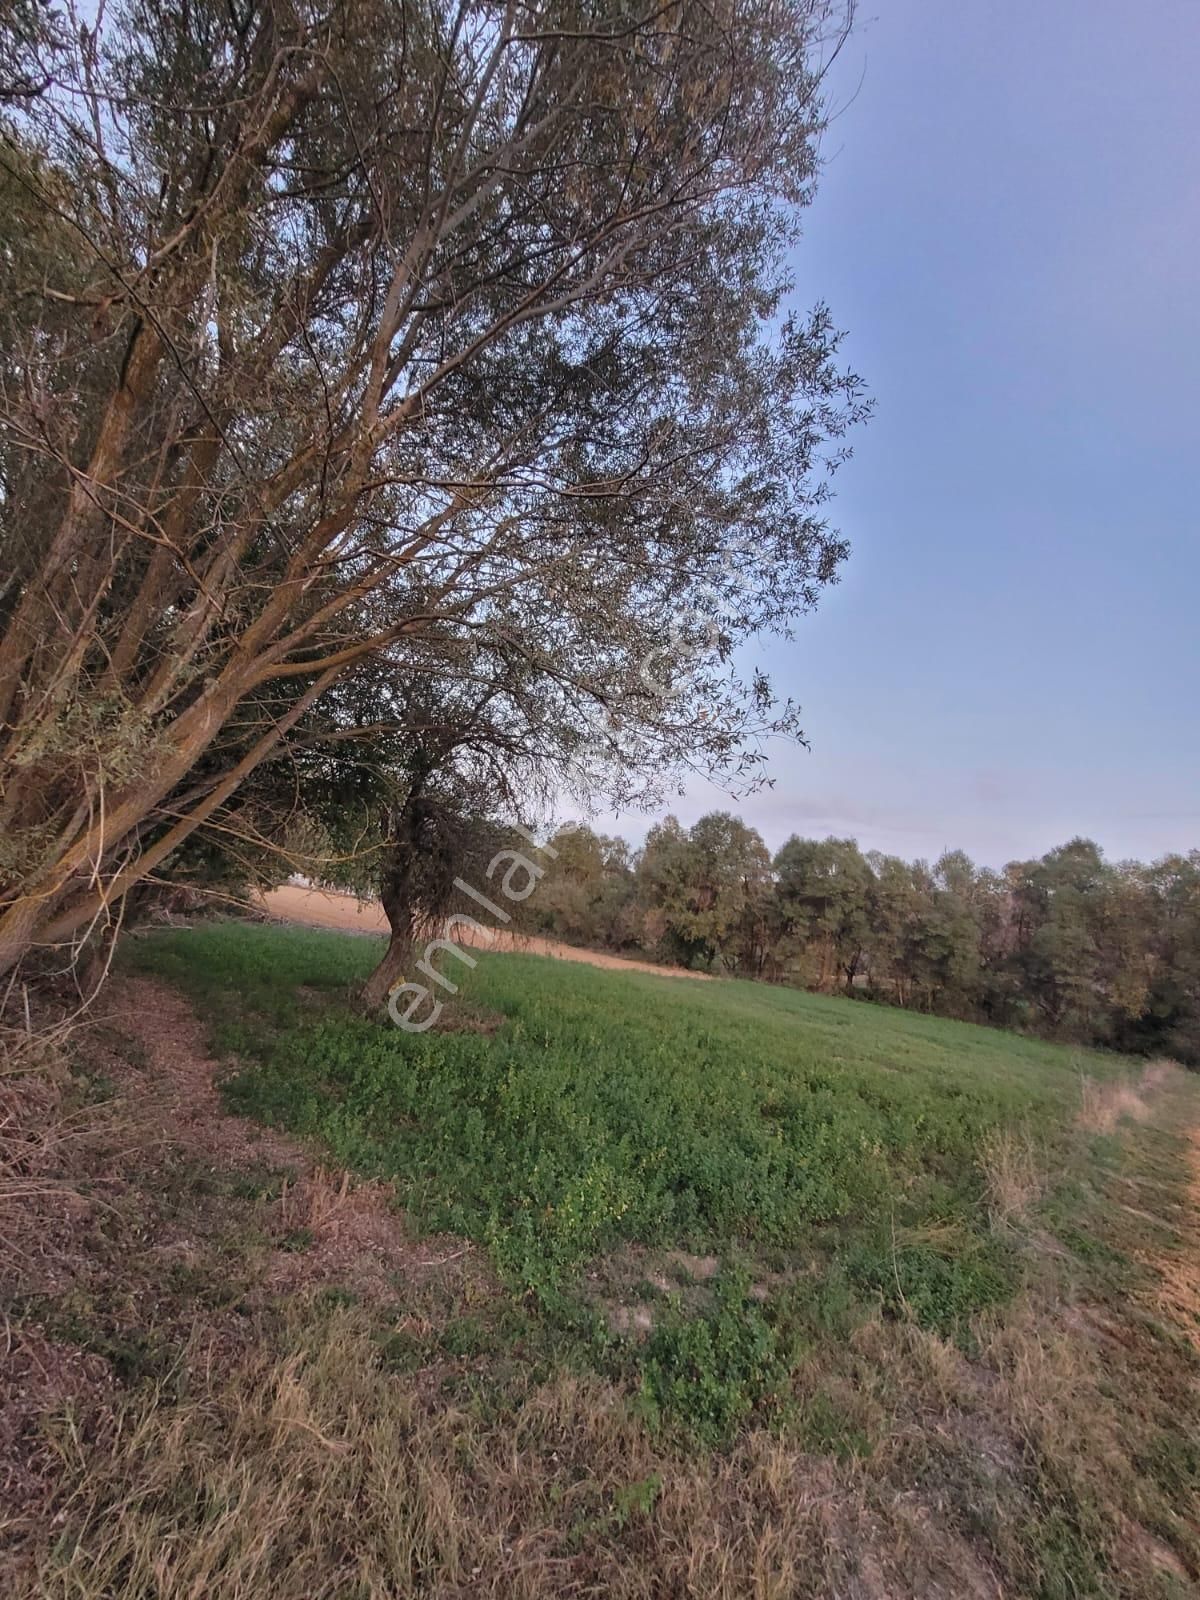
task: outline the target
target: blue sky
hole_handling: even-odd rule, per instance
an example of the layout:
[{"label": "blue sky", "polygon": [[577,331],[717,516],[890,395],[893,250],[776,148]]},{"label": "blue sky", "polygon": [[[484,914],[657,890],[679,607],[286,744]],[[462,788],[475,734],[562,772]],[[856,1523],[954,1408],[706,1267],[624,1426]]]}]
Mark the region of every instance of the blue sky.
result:
[{"label": "blue sky", "polygon": [[[855,834],[865,847],[931,857],[954,845],[991,864],[1036,853],[1082,831],[1117,858],[1200,845],[1197,610],[1200,582],[1200,5],[1193,0],[877,0],[829,78],[838,113],[824,140],[825,174],[794,264],[799,304],[825,298],[848,333],[846,357],[867,379],[878,409],[838,478],[834,517],[854,546],[842,579],[787,645],[771,642],[752,653],[803,706],[810,752],[778,747],[771,762],[775,788],[734,805],[708,785],[695,785],[671,808],[687,822],[715,806],[738,810],[776,846],[789,832]],[[640,838],[647,819],[627,814],[596,821]]]}]

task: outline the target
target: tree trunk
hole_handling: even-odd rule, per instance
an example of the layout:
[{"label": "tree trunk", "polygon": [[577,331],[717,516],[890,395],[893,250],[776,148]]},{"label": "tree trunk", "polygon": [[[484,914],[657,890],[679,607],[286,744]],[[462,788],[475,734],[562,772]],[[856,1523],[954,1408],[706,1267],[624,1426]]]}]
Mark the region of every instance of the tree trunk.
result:
[{"label": "tree trunk", "polygon": [[389,922],[390,938],[384,956],[363,985],[360,997],[363,1008],[370,1013],[377,1013],[386,1003],[392,989],[405,980],[411,966],[415,940],[414,920],[410,887],[403,873],[396,871],[392,862],[393,870],[384,872],[380,889],[381,904]]},{"label": "tree trunk", "polygon": [[175,742],[156,772],[145,776],[118,799],[106,816],[93,816],[81,806],[76,827],[61,840],[56,857],[39,879],[28,879],[13,888],[0,907],[0,976],[18,964],[36,944],[63,944],[87,924],[107,921],[126,893],[219,808],[266,756],[270,755],[311,704],[339,675],[340,667],[324,671],[251,749],[200,797],[189,797],[190,807],[152,844],[101,881],[98,871],[141,826],[211,744],[245,689],[236,683],[219,699],[216,691],[198,701],[175,721]]},{"label": "tree trunk", "polygon": [[405,980],[410,969],[414,945],[410,929],[405,927],[398,930],[394,926],[385,955],[363,984],[360,996],[362,1007],[369,1013],[376,1013],[385,1005],[392,989]]},{"label": "tree trunk", "polygon": [[832,939],[827,934],[823,940],[821,955],[821,964],[819,978],[819,991],[823,993],[830,992],[833,986],[834,954]]}]

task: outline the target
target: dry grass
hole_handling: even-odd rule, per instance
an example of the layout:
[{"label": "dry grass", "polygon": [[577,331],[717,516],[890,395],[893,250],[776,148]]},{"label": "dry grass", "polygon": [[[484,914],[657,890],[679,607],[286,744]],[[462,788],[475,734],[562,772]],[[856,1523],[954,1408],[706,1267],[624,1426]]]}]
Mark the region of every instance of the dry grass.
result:
[{"label": "dry grass", "polygon": [[1178,1079],[1183,1070],[1176,1063],[1165,1060],[1155,1060],[1146,1065],[1136,1082],[1118,1080],[1101,1084],[1086,1075],[1081,1076],[1081,1105],[1076,1121],[1079,1128],[1087,1133],[1111,1134],[1125,1117],[1137,1123],[1146,1121],[1150,1114],[1153,1099],[1174,1080]]},{"label": "dry grass", "polygon": [[[1025,1300],[987,1332],[983,1356],[998,1378],[990,1401],[1016,1442],[1022,1461],[1038,1463],[1038,1492],[1051,1523],[1060,1505],[1081,1508],[1073,1535],[1129,1586],[1120,1592],[1192,1594],[1191,1580],[1200,1568],[1200,1529],[1195,1501],[1147,1483],[1144,1454],[1172,1422],[1169,1396],[1156,1392],[1151,1372],[1157,1360],[1153,1340],[1135,1325],[1077,1308],[1064,1308],[1057,1320],[1046,1317],[1045,1308]],[[1021,1552],[1007,1545],[1003,1523],[996,1528],[1001,1552],[1007,1561],[1018,1561]]]},{"label": "dry grass", "polygon": [[68,1079],[65,1048],[68,1032],[62,1025],[40,1029],[0,1024],[0,1203],[32,1196],[56,1163],[56,1143],[64,1135],[59,1114],[63,1088]]},{"label": "dry grass", "polygon": [[[88,1445],[65,1416],[53,1428],[63,1470],[51,1520],[65,1532],[12,1591],[26,1600],[181,1600],[192,1596],[297,1600],[469,1595],[541,1600],[554,1596],[702,1596],[722,1600],[842,1595],[870,1600],[919,1594],[933,1600],[996,1600],[1028,1593],[1057,1593],[1065,1570],[1089,1593],[1082,1567],[1061,1564],[1057,1504],[1089,1507],[1085,1534],[1121,1583],[1099,1592],[1146,1597],[1188,1582],[1185,1562],[1138,1518],[1137,1470],[1118,1408],[1105,1396],[1098,1354],[1029,1300],[987,1331],[982,1364],[913,1325],[875,1320],[859,1330],[842,1371],[799,1375],[856,1407],[880,1438],[870,1458],[839,1462],[758,1429],[726,1454],[691,1455],[664,1446],[633,1413],[623,1392],[599,1378],[563,1373],[531,1386],[513,1408],[423,1391],[381,1369],[379,1347],[360,1309],[339,1310],[317,1325],[294,1316],[278,1342],[257,1341],[230,1367],[215,1364],[199,1335],[187,1355],[188,1392],[177,1398],[178,1381],[130,1399],[107,1436]],[[1050,1551],[1043,1560],[1029,1533],[1043,1517]]]},{"label": "dry grass", "polygon": [[[168,1335],[167,1358],[126,1380],[99,1348],[25,1318],[0,1329],[7,1434],[0,1426],[0,1544],[12,1548],[0,1589],[14,1600],[347,1600],[586,1597],[793,1600],[1012,1600],[1034,1594],[1177,1600],[1200,1578],[1200,1533],[1184,1465],[1146,1463],[1186,1431],[1200,1371],[1152,1321],[1185,1305],[1146,1293],[1099,1303],[1059,1277],[1061,1258],[1043,1258],[1036,1207],[1050,1185],[1041,1148],[1027,1129],[994,1136],[979,1162],[993,1226],[1031,1260],[1029,1290],[976,1326],[970,1351],[901,1317],[868,1316],[846,1340],[817,1339],[795,1362],[790,1412],[774,1430],[748,1428],[726,1452],[698,1451],[649,1426],[628,1387],[511,1349],[452,1358],[438,1336],[466,1308],[484,1315],[496,1288],[463,1241],[412,1238],[387,1184],[355,1183],[277,1133],[260,1136],[220,1111],[201,1037],[181,1003],[140,981],[128,989],[140,1044],[119,1086],[146,1126],[122,1164],[88,1167],[64,1100],[60,1054],[0,1076],[12,1115],[1,1131],[23,1234],[44,1224],[49,1188],[86,1179],[116,1206],[117,1228],[91,1204],[46,1304],[81,1305],[112,1342],[155,1325]],[[1111,1132],[1137,1099],[1142,1142],[1194,1113],[1189,1084],[1161,1065],[1090,1109]],[[601,1289],[631,1293],[641,1279],[683,1297],[709,1293],[711,1258],[634,1251]],[[1173,1178],[1165,1165],[1143,1175],[1155,1214],[1120,1209],[1121,1247],[1147,1254]],[[1195,1289],[1200,1223],[1190,1210],[1161,1280]],[[952,1224],[935,1222],[897,1232],[896,1242],[953,1254]],[[251,1163],[292,1173],[261,1194],[244,1183]],[[416,1371],[388,1353],[391,1337],[422,1351]],[[202,1182],[167,1196],[190,1153]],[[329,1286],[354,1290],[352,1305],[321,1303]]]},{"label": "dry grass", "polygon": [[87,1157],[119,1135],[120,1130],[111,1108],[101,1113],[94,1107],[68,1104],[72,1088],[70,1062],[80,1023],[74,1016],[31,1019],[26,1009],[17,1026],[0,1018],[0,1286],[11,1285],[17,1275],[27,1273],[31,1260],[44,1253],[51,1233],[97,1202],[84,1199],[79,1183],[88,1165]]},{"label": "dry grass", "polygon": [[67,1488],[54,1516],[72,1532],[30,1575],[23,1594],[43,1600],[119,1595],[125,1600],[183,1600],[183,1596],[274,1597],[278,1600],[465,1595],[540,1600],[562,1595],[758,1597],[927,1595],[994,1596],[1001,1592],[962,1537],[886,1495],[861,1463],[835,1464],[756,1430],[728,1455],[695,1457],[665,1451],[633,1415],[622,1393],[599,1379],[563,1374],[532,1389],[516,1413],[495,1417],[475,1406],[423,1404],[405,1384],[380,1373],[378,1351],[358,1313],[344,1310],[315,1332],[293,1329],[296,1348],[271,1358],[258,1348],[228,1374],[212,1375],[183,1404],[162,1393],[128,1406],[114,1442],[80,1460],[69,1428],[59,1430]]},{"label": "dry grass", "polygon": [[[390,928],[379,901],[361,900],[347,894],[288,884],[261,895],[262,908],[270,917],[300,925],[363,934],[387,934]],[[474,947],[536,955],[618,971],[638,971],[699,981],[711,981],[711,974],[570,945],[559,941],[493,926],[487,927],[482,938],[471,928],[460,926],[454,935],[458,943]]]},{"label": "dry grass", "polygon": [[983,1139],[979,1163],[984,1185],[984,1194],[992,1226],[1001,1230],[1009,1229],[1024,1222],[1045,1188],[1043,1160],[1028,1127],[994,1129]]},{"label": "dry grass", "polygon": [[1159,1306],[1171,1325],[1178,1328],[1200,1356],[1200,1128],[1194,1126],[1187,1129],[1188,1184],[1177,1216],[1182,1225],[1183,1249],[1167,1254],[1160,1254],[1156,1264],[1160,1277]]},{"label": "dry grass", "polygon": [[80,1218],[100,1202],[83,1197],[88,1165],[113,1132],[111,1115],[69,1105],[72,1081],[68,1061],[76,1024],[67,1016],[32,1013],[23,993],[14,1006],[11,991],[7,1010],[0,1018],[0,1431],[0,1551],[11,1529],[42,1507],[56,1466],[41,1432],[41,1421],[54,1410],[73,1403],[87,1404],[98,1414],[112,1385],[108,1363],[66,1341],[49,1340],[35,1320],[13,1317],[11,1307],[21,1294],[63,1282],[63,1266]]}]

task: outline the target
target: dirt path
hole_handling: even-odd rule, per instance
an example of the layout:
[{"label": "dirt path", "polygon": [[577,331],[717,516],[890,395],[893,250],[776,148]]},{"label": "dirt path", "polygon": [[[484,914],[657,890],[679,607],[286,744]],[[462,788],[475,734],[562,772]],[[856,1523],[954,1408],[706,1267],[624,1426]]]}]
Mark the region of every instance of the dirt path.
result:
[{"label": "dirt path", "polygon": [[[361,901],[351,896],[287,884],[260,897],[266,911],[283,921],[360,933],[386,933],[389,927],[381,906],[376,901]],[[582,963],[605,969],[634,971],[708,981],[710,975],[574,947],[553,940],[496,929],[484,940],[465,927],[457,936],[461,942],[498,951],[517,952]]]},{"label": "dirt path", "polygon": [[[216,1175],[288,1173],[282,1183],[269,1184],[256,1209],[255,1222],[270,1243],[259,1266],[260,1285],[271,1294],[327,1283],[347,1284],[368,1298],[388,1298],[398,1280],[476,1253],[460,1239],[414,1236],[388,1182],[351,1179],[351,1174],[326,1168],[312,1145],[228,1112],[215,1085],[223,1066],[208,1053],[204,1024],[183,996],[157,979],[137,976],[115,981],[107,993],[109,1025],[134,1049],[113,1057],[109,1070],[121,1096],[135,1142],[170,1167],[182,1156]],[[170,1260],[182,1245],[193,1245],[197,1218],[188,1227],[165,1230],[159,1246]],[[294,1248],[298,1236],[305,1241],[303,1250]]]}]

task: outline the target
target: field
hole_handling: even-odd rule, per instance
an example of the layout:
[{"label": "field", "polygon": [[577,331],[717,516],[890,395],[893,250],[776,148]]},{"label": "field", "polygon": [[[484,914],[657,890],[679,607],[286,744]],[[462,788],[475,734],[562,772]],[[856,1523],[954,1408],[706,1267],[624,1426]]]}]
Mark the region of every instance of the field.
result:
[{"label": "field", "polygon": [[95,1211],[74,1216],[56,1270],[31,1274],[8,1308],[20,1329],[91,1367],[92,1389],[39,1421],[47,1452],[15,1541],[25,1593],[66,1597],[512,1595],[1180,1596],[1194,1593],[1200,1569],[1196,1249],[1192,1131],[1200,1119],[1200,1083],[1176,1068],[1055,1047],[990,1030],[746,983],[693,984],[512,954],[479,956],[441,1030],[418,1036],[355,1015],[348,996],[376,953],[368,938],[230,923],[159,933],[130,945],[113,1014],[75,1061],[75,1094],[112,1117],[113,1137],[87,1170]]},{"label": "field", "polygon": [[[388,923],[382,907],[377,900],[361,900],[353,895],[288,883],[262,894],[259,904],[273,919],[305,925],[359,933],[387,933]],[[587,950],[527,933],[517,934],[496,926],[487,927],[484,941],[468,926],[460,926],[457,935],[459,942],[474,945],[480,942],[488,949],[536,954],[615,970],[669,973],[692,980],[707,981],[708,974],[594,950]]]},{"label": "field", "polygon": [[[1083,1070],[1109,1076],[1117,1064],[1098,1055],[1085,1062],[1059,1050],[981,1030],[746,983],[681,989],[658,979],[566,969],[531,956],[483,959],[464,993],[463,1030],[414,1036],[348,1015],[336,1000],[371,957],[358,945],[313,932],[212,928],[158,939],[146,950],[144,965],[184,987],[208,1014],[224,1007],[213,1042],[246,1064],[226,1085],[230,1103],[245,1114],[323,1140],[339,1164],[401,1184],[401,1200],[421,1227],[457,1232],[483,1243],[512,1288],[556,1300],[586,1265],[627,1243],[739,1255],[790,1280],[818,1253],[825,1286],[832,1265],[890,1301],[901,1291],[925,1321],[947,1333],[1004,1288],[1007,1262],[988,1226],[977,1156],[989,1136],[1020,1124],[1031,1139],[1060,1145]],[[932,1224],[938,1248],[923,1242]]]}]

